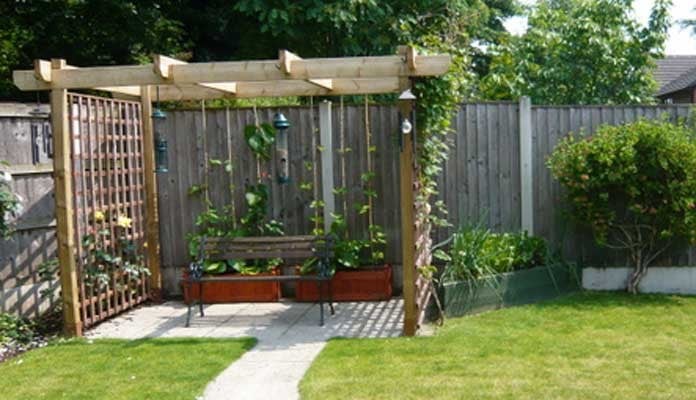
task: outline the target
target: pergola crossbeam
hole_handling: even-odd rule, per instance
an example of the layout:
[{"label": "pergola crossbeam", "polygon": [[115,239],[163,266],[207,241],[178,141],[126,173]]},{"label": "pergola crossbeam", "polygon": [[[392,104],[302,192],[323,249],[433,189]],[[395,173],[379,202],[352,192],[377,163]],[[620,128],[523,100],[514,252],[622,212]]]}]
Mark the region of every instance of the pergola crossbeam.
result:
[{"label": "pergola crossbeam", "polygon": [[[295,61],[300,61],[303,59],[295,54],[287,50],[279,50],[279,64],[282,70],[288,77],[292,77],[292,63]],[[333,88],[333,83],[332,79],[307,79],[307,81],[315,85],[325,89],[332,90]]]},{"label": "pergola crossbeam", "polygon": [[[159,86],[161,90],[177,93],[183,88],[192,88],[195,93],[206,88],[204,98],[227,97],[281,96],[330,95],[365,93],[359,91],[364,89],[371,93],[397,92],[404,89],[403,84],[396,86],[392,83],[398,80],[405,81],[412,77],[441,75],[448,70],[450,62],[449,55],[417,56],[413,48],[406,48],[406,52],[390,56],[303,59],[283,49],[278,60],[189,63],[164,56],[156,56],[153,64],[137,65],[55,69],[50,68],[47,61],[37,60],[34,70],[18,70],[13,73],[15,85],[22,90],[81,89],[92,89],[105,90],[132,96],[139,96],[141,86]],[[381,90],[369,90],[371,85],[377,85]]]},{"label": "pergola crossbeam", "polygon": [[283,97],[288,96],[317,96],[363,94],[395,93],[401,90],[404,83],[398,78],[386,78],[382,79],[349,79],[333,80],[331,90],[308,81],[298,80],[259,82],[240,82],[236,84],[236,92],[225,94],[207,87],[192,85],[175,85],[159,86],[160,99],[164,101],[175,100],[190,100],[197,99],[201,100],[221,98]]},{"label": "pergola crossbeam", "polygon": [[[187,64],[187,62],[162,55],[155,55],[153,64],[155,72],[165,79],[173,80],[172,66],[181,65]],[[200,86],[216,90],[222,92],[234,94],[236,91],[236,82],[226,82],[224,83],[199,83],[198,86]]]},{"label": "pergola crossbeam", "polygon": [[[66,64],[64,60],[56,59],[50,61],[38,59],[34,61],[34,65],[33,76],[39,81],[44,83],[49,90],[52,86],[52,82],[55,75],[59,75],[61,70],[75,70],[79,68]],[[128,96],[136,97],[140,97],[140,88],[136,86],[120,86],[118,87],[106,86],[104,87],[95,87],[91,89],[110,92]],[[53,68],[53,66],[57,66],[63,64],[63,68]]]}]

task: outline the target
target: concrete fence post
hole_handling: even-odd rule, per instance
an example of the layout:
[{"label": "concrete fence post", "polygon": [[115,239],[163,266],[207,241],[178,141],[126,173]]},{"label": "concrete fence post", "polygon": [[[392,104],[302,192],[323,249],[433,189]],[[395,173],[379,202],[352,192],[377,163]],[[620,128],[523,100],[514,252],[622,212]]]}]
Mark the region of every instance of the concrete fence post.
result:
[{"label": "concrete fence post", "polygon": [[521,189],[521,229],[532,235],[534,232],[534,212],[533,185],[534,181],[533,172],[533,149],[532,112],[531,99],[527,96],[522,96],[519,100],[519,117],[520,139],[520,167]]}]

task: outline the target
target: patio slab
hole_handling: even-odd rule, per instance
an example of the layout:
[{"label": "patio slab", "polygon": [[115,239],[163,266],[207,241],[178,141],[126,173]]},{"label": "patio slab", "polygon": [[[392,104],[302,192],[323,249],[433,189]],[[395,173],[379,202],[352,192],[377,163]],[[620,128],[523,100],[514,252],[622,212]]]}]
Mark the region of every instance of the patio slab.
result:
[{"label": "patio slab", "polygon": [[186,306],[179,302],[171,302],[139,308],[100,325],[85,334],[91,338],[113,338],[134,339],[148,337],[219,337],[223,338],[254,337],[258,340],[257,345],[228,367],[206,388],[203,398],[207,400],[228,399],[299,399],[298,384],[304,374],[329,339],[335,337],[365,338],[394,337],[401,335],[403,316],[403,302],[401,298],[382,302],[357,302],[335,303],[336,314],[331,317],[326,306],[326,322],[323,327],[319,327],[319,308],[316,304],[291,302],[218,304],[205,306],[205,317],[193,316],[190,328],[185,328]]}]

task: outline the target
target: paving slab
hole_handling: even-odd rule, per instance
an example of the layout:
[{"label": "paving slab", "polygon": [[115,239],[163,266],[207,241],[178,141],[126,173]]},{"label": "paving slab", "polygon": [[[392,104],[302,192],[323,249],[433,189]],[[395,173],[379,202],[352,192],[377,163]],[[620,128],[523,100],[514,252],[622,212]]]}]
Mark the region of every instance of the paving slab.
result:
[{"label": "paving slab", "polygon": [[321,351],[329,339],[336,337],[358,338],[395,337],[402,333],[403,300],[396,298],[385,302],[348,302],[335,304],[336,314],[330,315],[326,306],[326,322],[323,328],[319,326],[319,308],[317,304],[292,302],[216,304],[204,306],[205,317],[193,316],[190,327],[185,327],[186,307],[183,303],[173,302],[141,307],[101,324],[85,334],[89,337],[134,339],[149,337],[217,337],[226,338],[255,337],[258,341],[255,347],[234,362],[207,386],[202,399],[209,400],[266,400],[299,399],[298,384],[315,358]]}]

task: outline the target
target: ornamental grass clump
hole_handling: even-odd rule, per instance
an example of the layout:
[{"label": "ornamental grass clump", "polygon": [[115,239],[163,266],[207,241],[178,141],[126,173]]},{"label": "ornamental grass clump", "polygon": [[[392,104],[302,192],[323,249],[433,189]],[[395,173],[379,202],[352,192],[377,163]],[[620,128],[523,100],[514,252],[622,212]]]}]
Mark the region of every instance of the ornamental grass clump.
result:
[{"label": "ornamental grass clump", "polygon": [[487,276],[531,268],[546,265],[548,252],[546,243],[541,237],[529,236],[526,232],[512,233],[495,233],[480,227],[473,227],[463,226],[452,236],[450,248],[448,252],[441,250],[436,251],[435,257],[447,262],[446,266],[441,278],[445,282],[472,280]]},{"label": "ornamental grass clump", "polygon": [[674,244],[696,243],[696,137],[690,129],[663,121],[640,120],[630,124],[600,127],[594,135],[587,137],[572,134],[560,142],[547,162],[552,172],[560,182],[571,205],[571,214],[577,221],[590,227],[599,245],[626,253],[634,269],[627,282],[627,291],[637,293],[639,284],[651,264]]}]

